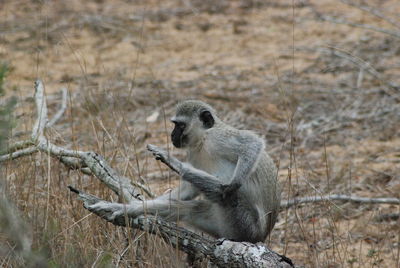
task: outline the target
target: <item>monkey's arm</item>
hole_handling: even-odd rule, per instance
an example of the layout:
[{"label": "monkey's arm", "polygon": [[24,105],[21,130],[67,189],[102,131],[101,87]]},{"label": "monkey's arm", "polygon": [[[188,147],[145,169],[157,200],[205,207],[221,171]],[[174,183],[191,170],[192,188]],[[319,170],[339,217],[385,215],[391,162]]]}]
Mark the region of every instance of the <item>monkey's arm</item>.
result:
[{"label": "monkey's arm", "polygon": [[262,152],[265,146],[263,140],[251,132],[247,131],[237,131],[239,132],[230,133],[229,137],[224,136],[220,139],[217,139],[218,145],[214,147],[219,148],[218,153],[222,153],[221,157],[236,162],[236,166],[229,184],[225,185],[221,188],[222,199],[234,196],[234,194],[249,177],[256,167]]},{"label": "monkey's arm", "polygon": [[250,177],[251,173],[253,172],[257,165],[261,154],[265,147],[263,140],[251,133],[246,133],[246,135],[241,135],[237,139],[238,144],[233,149],[238,158],[237,162],[232,179],[231,184],[241,184]]},{"label": "monkey's arm", "polygon": [[241,185],[232,184],[226,185],[221,183],[220,180],[204,171],[194,168],[190,164],[181,162],[177,159],[171,156],[163,150],[153,145],[147,145],[148,150],[152,152],[156,159],[161,161],[181,176],[183,180],[190,183],[191,190],[195,190],[194,194],[198,195],[198,191],[200,191],[210,200],[217,202],[225,201],[225,195],[226,189],[230,189],[237,190]]},{"label": "monkey's arm", "polygon": [[[163,200],[171,199],[180,200],[188,200],[193,199],[199,195],[199,191],[195,188],[189,183],[183,180],[179,186],[179,187],[175,188],[171,191],[160,196],[156,199]],[[153,145],[147,144],[147,149],[152,152],[156,159],[161,161],[169,167],[178,174],[181,175],[183,163],[174,157],[170,156],[167,152]]]}]

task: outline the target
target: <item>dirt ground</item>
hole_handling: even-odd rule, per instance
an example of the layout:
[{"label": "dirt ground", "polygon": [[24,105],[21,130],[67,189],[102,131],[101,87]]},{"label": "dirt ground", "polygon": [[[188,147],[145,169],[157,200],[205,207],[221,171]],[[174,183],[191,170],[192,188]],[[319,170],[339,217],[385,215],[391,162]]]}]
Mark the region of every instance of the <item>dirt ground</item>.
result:
[{"label": "dirt ground", "polygon": [[[282,198],[343,194],[367,197],[400,197],[400,3],[396,0],[377,1],[319,0],[270,1],[248,0],[220,1],[179,0],[157,1],[102,0],[84,1],[42,1],[6,0],[0,2],[0,64],[7,64],[9,71],[5,81],[6,96],[18,96],[12,142],[28,137],[34,118],[33,83],[38,76],[45,82],[50,112],[55,112],[60,102],[59,88],[66,87],[69,93],[68,108],[65,115],[47,134],[52,141],[65,147],[96,151],[108,159],[111,165],[133,180],[148,184],[154,192],[161,193],[177,184],[177,178],[158,164],[146,153],[145,146],[149,143],[166,146],[171,126],[168,121],[178,100],[192,98],[201,99],[213,105],[225,120],[240,128],[252,129],[266,139],[268,151],[280,168],[279,177],[283,190]],[[131,242],[124,229],[115,227],[88,213],[68,192],[65,186],[72,185],[108,200],[117,198],[95,179],[67,169],[56,160],[49,160],[43,153],[4,163],[2,171],[10,198],[16,204],[31,227],[34,248],[43,252],[54,267],[100,266],[182,267],[184,256],[157,238],[137,232]],[[379,216],[400,212],[399,205],[326,202],[303,205],[283,211],[267,244],[274,250],[289,257],[298,265],[309,267],[400,267],[400,219],[379,221]],[[11,266],[10,254],[0,255],[0,263]],[[174,149],[173,154],[183,158],[183,152]],[[126,248],[129,254],[122,254]]]}]

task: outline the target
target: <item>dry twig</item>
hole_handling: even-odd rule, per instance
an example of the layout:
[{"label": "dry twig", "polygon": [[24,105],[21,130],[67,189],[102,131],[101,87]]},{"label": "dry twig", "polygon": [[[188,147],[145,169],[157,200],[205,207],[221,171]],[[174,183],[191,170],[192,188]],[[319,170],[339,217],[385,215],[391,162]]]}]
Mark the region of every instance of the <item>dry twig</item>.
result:
[{"label": "dry twig", "polygon": [[325,196],[316,196],[297,198],[287,201],[283,201],[281,204],[281,209],[286,209],[297,205],[309,203],[326,202],[336,201],[349,202],[365,204],[393,204],[400,205],[400,199],[396,198],[370,198],[353,196],[343,195],[327,195]]}]

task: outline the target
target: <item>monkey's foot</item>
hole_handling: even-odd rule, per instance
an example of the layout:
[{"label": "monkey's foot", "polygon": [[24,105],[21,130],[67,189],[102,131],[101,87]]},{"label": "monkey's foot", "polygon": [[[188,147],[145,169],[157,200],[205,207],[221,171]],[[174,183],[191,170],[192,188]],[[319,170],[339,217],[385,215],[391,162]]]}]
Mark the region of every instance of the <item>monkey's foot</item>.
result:
[{"label": "monkey's foot", "polygon": [[160,160],[162,162],[170,168],[179,174],[181,173],[182,166],[181,162],[177,159],[169,155],[167,152],[156,146],[151,144],[148,144],[147,147],[148,150],[154,155],[156,160]]},{"label": "monkey's foot", "polygon": [[129,204],[114,203],[105,201],[101,201],[92,205],[88,206],[88,210],[110,221],[114,221],[117,218],[121,216],[126,215],[133,216],[134,212],[134,208]]}]

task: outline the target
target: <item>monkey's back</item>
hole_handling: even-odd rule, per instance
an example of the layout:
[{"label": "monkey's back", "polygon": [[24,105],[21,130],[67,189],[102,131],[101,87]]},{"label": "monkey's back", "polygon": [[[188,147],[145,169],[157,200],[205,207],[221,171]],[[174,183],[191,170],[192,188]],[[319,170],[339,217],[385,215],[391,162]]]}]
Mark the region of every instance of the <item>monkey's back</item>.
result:
[{"label": "monkey's back", "polygon": [[270,233],[275,224],[279,211],[280,207],[281,195],[280,188],[277,179],[277,169],[273,161],[269,155],[265,152],[263,152],[260,157],[256,170],[252,173],[251,178],[248,182],[253,184],[253,190],[255,194],[249,197],[257,206],[260,211],[259,214],[260,216],[259,223],[266,230],[265,237]]}]

